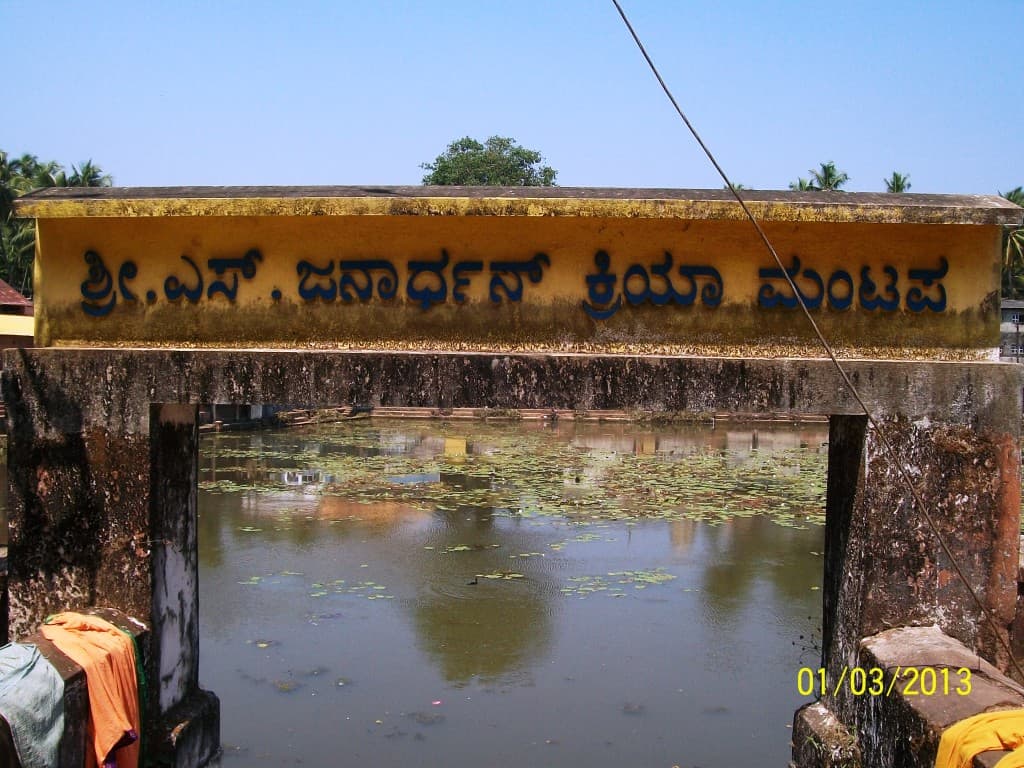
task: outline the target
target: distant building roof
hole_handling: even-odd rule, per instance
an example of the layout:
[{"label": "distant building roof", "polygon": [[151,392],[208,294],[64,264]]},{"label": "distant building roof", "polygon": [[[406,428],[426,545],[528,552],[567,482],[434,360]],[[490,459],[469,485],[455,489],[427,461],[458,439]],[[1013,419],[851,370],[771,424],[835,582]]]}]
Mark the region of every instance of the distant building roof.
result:
[{"label": "distant building roof", "polygon": [[0,280],[0,306],[9,307],[33,307],[32,301],[23,296],[21,293],[2,280]]},{"label": "distant building roof", "polygon": [[1002,308],[1007,309],[1019,309],[1024,308],[1024,300],[1019,300],[1005,299],[1005,298],[1001,300],[1001,304]]}]

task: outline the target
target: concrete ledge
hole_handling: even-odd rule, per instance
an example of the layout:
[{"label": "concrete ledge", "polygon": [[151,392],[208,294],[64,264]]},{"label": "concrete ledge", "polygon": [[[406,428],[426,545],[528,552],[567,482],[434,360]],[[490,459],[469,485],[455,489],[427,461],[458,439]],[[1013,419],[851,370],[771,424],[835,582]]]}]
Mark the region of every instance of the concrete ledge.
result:
[{"label": "concrete ledge", "polygon": [[[90,217],[344,215],[440,216],[555,216],[637,218],[724,219],[743,220],[745,215],[728,190],[596,188],[592,187],[481,187],[419,186],[160,187],[52,188],[37,190],[15,201],[17,216],[43,218]],[[1021,219],[1020,209],[997,195],[912,195],[854,192],[800,192],[773,190],[744,190],[743,198],[760,221],[813,221],[1017,225]]]},{"label": "concrete ledge", "polygon": [[[865,768],[900,765],[909,768],[932,768],[943,729],[965,718],[988,711],[1024,707],[1024,688],[959,642],[945,635],[936,626],[899,628],[885,631],[862,641],[858,664],[865,669],[880,668],[886,670],[885,683],[887,691],[898,669],[902,673],[893,686],[891,695],[853,697],[857,725],[857,734]],[[909,669],[930,669],[937,671],[938,686],[933,695],[924,695],[920,678],[905,672]],[[960,669],[970,670],[970,692],[963,696],[956,691],[964,688]],[[980,766],[989,765],[1004,753],[990,753],[975,763]],[[949,670],[948,691],[943,684],[943,672]]]}]

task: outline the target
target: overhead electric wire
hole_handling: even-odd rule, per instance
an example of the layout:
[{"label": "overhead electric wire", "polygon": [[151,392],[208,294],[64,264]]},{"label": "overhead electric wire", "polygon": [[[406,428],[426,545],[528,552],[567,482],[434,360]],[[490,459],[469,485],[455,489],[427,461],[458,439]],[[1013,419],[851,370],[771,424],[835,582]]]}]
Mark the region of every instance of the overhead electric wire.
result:
[{"label": "overhead electric wire", "polygon": [[811,314],[803,297],[760,224],[676,100],[647,51],[620,4],[617,0],[611,0],[652,72],[677,113],[741,207],[783,275],[813,331],[845,384],[869,421],[880,443],[910,491],[913,500],[960,580],[989,624],[995,636],[1021,680],[1024,681],[1024,671],[1014,655],[996,620],[991,614],[966,576],[940,532],[917,489],[878,422],[874,417]]}]

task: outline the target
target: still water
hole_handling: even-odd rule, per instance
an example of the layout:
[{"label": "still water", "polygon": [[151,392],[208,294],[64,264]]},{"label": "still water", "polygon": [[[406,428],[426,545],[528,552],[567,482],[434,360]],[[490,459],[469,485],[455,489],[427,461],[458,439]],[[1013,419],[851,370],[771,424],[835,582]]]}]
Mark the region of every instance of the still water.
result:
[{"label": "still water", "polygon": [[221,697],[226,765],[497,766],[677,766],[786,765],[793,712],[804,700],[796,692],[796,670],[819,662],[826,424],[771,430],[736,427],[666,429],[608,424],[479,423],[367,420],[282,431],[209,435],[202,438],[199,506],[201,649],[201,684]]}]

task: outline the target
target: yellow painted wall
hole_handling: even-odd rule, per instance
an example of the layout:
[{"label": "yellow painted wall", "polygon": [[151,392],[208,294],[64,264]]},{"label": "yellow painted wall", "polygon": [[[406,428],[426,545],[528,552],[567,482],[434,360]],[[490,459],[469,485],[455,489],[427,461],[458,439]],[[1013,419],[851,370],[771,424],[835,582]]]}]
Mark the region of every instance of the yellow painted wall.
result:
[{"label": "yellow painted wall", "polygon": [[[297,346],[302,347],[602,351],[607,352],[781,356],[822,355],[799,309],[765,308],[757,297],[767,284],[788,295],[783,282],[759,278],[759,270],[775,266],[751,225],[745,221],[561,217],[376,215],[372,216],[241,216],[39,219],[37,235],[36,332],[39,345]],[[847,271],[856,291],[849,308],[837,310],[826,298],[813,314],[843,354],[875,357],[965,359],[991,358],[998,345],[999,226],[775,221],[763,225],[785,264],[816,271],[825,284],[838,269]],[[376,283],[386,272],[373,271],[374,291],[369,301],[302,300],[297,264],[304,260],[321,268],[335,262],[331,275],[314,281],[323,286],[338,285],[340,260],[390,261],[397,277],[396,297],[384,301]],[[712,307],[698,293],[694,304],[643,302],[634,306],[622,294],[626,270],[647,271],[653,292],[664,293],[665,283],[650,270],[665,263],[665,252],[672,253],[672,283],[678,294],[688,293],[679,266],[711,266],[721,275],[721,301]],[[525,278],[521,302],[489,298],[494,262],[526,262],[542,252],[548,259],[538,283]],[[447,253],[445,301],[427,305],[409,296],[409,262],[439,260]],[[588,294],[587,275],[596,276],[595,253],[607,252],[620,309],[601,319],[585,312],[585,300],[598,310],[610,307]],[[890,280],[884,268],[896,269],[898,309],[866,311],[858,297],[864,266],[881,294]],[[464,303],[452,299],[454,265],[471,260],[482,263],[481,271],[467,273]],[[244,258],[254,248],[261,255],[250,280],[230,265],[218,279],[213,267]],[[910,311],[908,299],[913,288],[938,303],[942,286],[943,310]],[[202,297],[169,299],[177,285],[197,286],[197,274],[182,256],[194,261],[202,278]],[[948,273],[930,286],[911,278],[911,270],[936,270],[945,259]],[[211,283],[221,278],[229,287],[237,274],[237,292],[233,302],[222,291],[209,295]],[[796,280],[812,298],[817,292],[814,280],[802,274]],[[440,285],[422,274],[412,286]],[[844,280],[834,284],[839,299],[847,293]],[[638,292],[643,280],[634,274],[629,287]],[[96,254],[91,275],[86,253]],[[137,299],[127,300],[121,282]]]},{"label": "yellow painted wall", "polygon": [[33,316],[0,314],[0,336],[16,336],[25,337],[31,340],[34,333],[34,320]]}]

